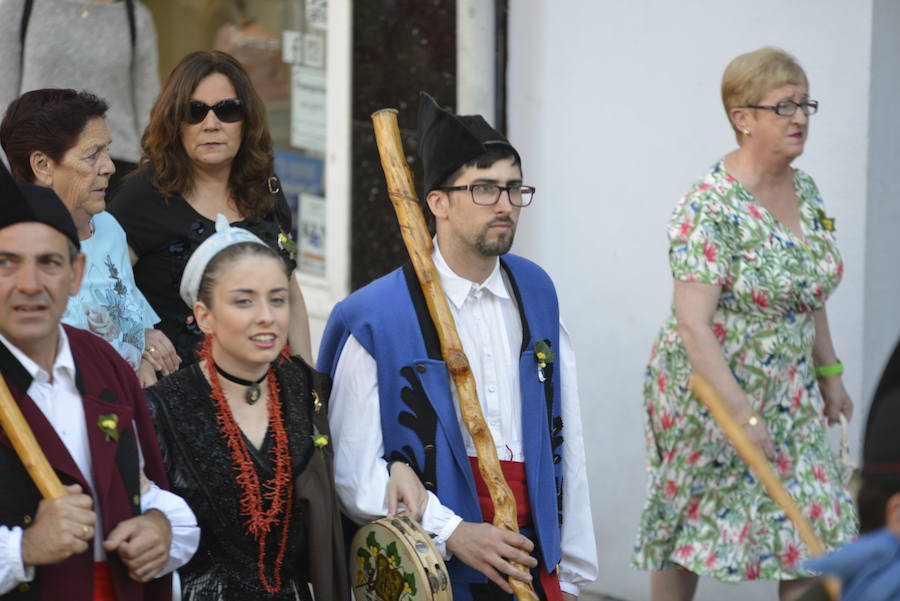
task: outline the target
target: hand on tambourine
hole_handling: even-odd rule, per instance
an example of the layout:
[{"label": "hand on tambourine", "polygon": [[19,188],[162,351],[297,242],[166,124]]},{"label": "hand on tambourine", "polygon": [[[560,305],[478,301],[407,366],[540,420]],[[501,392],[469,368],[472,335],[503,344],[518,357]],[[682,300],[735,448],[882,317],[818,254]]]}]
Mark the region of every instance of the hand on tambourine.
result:
[{"label": "hand on tambourine", "polygon": [[532,541],[518,533],[498,528],[488,523],[475,523],[462,521],[448,539],[446,545],[448,550],[467,565],[480,571],[507,593],[512,594],[513,590],[503,575],[528,583],[532,583],[532,575],[528,572],[514,567],[511,561],[533,569],[538,561],[529,554],[534,548]]},{"label": "hand on tambourine", "polygon": [[416,521],[420,523],[428,502],[428,496],[426,490],[412,468],[401,461],[395,461],[390,466],[390,478],[387,490],[388,518],[398,514],[398,507],[401,502],[406,507],[403,512]]}]

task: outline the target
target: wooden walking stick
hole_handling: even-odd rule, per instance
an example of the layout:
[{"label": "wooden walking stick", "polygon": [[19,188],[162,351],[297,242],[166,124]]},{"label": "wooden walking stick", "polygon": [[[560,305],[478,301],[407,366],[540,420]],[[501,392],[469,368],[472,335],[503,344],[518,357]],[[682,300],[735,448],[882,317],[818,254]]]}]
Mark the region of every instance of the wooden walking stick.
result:
[{"label": "wooden walking stick", "polygon": [[[414,187],[412,176],[404,155],[397,118],[397,110],[383,109],[372,114],[376,141],[387,183],[390,198],[397,216],[403,240],[411,259],[424,294],[429,313],[435,324],[443,356],[458,394],[461,415],[475,446],[479,469],[488,488],[495,509],[494,526],[518,533],[515,499],[503,475],[492,437],[484,418],[477,396],[475,382],[466,357],[446,298],[440,286],[439,275],[431,257],[433,245]],[[509,582],[519,601],[539,601],[531,584],[510,578]],[[527,567],[514,563],[515,567],[528,572]]]},{"label": "wooden walking stick", "polygon": [[35,439],[32,431],[11,394],[3,377],[0,374],[0,425],[12,444],[14,449],[34,482],[44,498],[48,499],[61,497],[67,494],[61,482]]},{"label": "wooden walking stick", "polygon": [[[708,409],[739,455],[763,484],[770,496],[783,510],[788,518],[794,525],[813,556],[817,557],[825,554],[825,549],[808,520],[796,504],[784,486],[759,447],[751,441],[741,426],[731,415],[727,407],[710,384],[701,376],[694,374],[691,380],[693,392]],[[825,577],[822,582],[830,598],[835,600],[840,598],[840,584],[837,579]]]}]

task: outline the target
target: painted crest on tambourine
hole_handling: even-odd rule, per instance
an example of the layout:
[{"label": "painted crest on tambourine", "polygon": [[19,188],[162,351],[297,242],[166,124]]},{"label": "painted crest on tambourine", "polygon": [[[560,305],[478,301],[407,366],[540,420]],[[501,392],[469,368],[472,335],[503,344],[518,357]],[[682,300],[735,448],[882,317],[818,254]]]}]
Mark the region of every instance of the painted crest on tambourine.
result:
[{"label": "painted crest on tambourine", "polygon": [[368,534],[365,548],[361,547],[357,550],[357,556],[359,567],[357,573],[356,584],[374,592],[378,601],[403,601],[411,598],[417,594],[417,586],[415,574],[402,571],[402,561],[397,549],[397,542],[391,541],[385,548],[381,545],[373,531]]},{"label": "painted crest on tambourine", "polygon": [[439,553],[424,530],[406,515],[400,515],[375,521],[362,527],[354,537],[350,549],[351,571],[355,600],[360,601],[452,601],[452,592],[446,567]]}]

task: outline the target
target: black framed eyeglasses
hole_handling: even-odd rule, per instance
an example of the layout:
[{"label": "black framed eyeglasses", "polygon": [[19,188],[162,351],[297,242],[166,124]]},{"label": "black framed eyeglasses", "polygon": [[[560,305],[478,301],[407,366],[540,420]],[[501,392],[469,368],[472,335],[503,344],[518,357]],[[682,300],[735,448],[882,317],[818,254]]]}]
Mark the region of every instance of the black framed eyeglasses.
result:
[{"label": "black framed eyeglasses", "polygon": [[750,108],[771,110],[780,116],[793,116],[799,106],[805,115],[809,116],[817,113],[819,103],[815,100],[807,100],[799,103],[789,100],[779,102],[775,105],[748,105],[740,108]]},{"label": "black framed eyeglasses", "polygon": [[524,207],[530,205],[535,191],[535,187],[518,184],[503,186],[492,183],[476,183],[467,185],[440,187],[436,189],[448,192],[469,190],[474,204],[481,206],[492,206],[498,202],[502,192],[506,191],[511,205],[517,207]]},{"label": "black framed eyeglasses", "polygon": [[211,106],[199,100],[189,100],[188,111],[184,121],[190,124],[197,124],[202,122],[206,117],[209,111],[212,110],[216,116],[218,120],[224,123],[234,123],[240,121],[245,117],[241,100],[236,98],[222,100]]}]

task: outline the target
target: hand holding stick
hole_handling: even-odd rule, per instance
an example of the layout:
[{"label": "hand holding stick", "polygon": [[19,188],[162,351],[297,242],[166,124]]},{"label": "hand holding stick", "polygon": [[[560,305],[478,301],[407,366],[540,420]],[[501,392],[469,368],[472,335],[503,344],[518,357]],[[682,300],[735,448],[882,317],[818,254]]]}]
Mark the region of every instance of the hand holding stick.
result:
[{"label": "hand holding stick", "polygon": [[[749,438],[741,426],[731,415],[728,409],[710,384],[701,376],[694,374],[691,381],[693,392],[709,410],[723,432],[731,442],[738,454],[747,464],[764,486],[772,499],[783,509],[786,515],[794,525],[813,556],[817,557],[825,554],[825,548],[815,533],[810,523],[784,487],[761,450]],[[840,599],[840,583],[832,578],[824,578],[824,586],[831,599]]]}]

